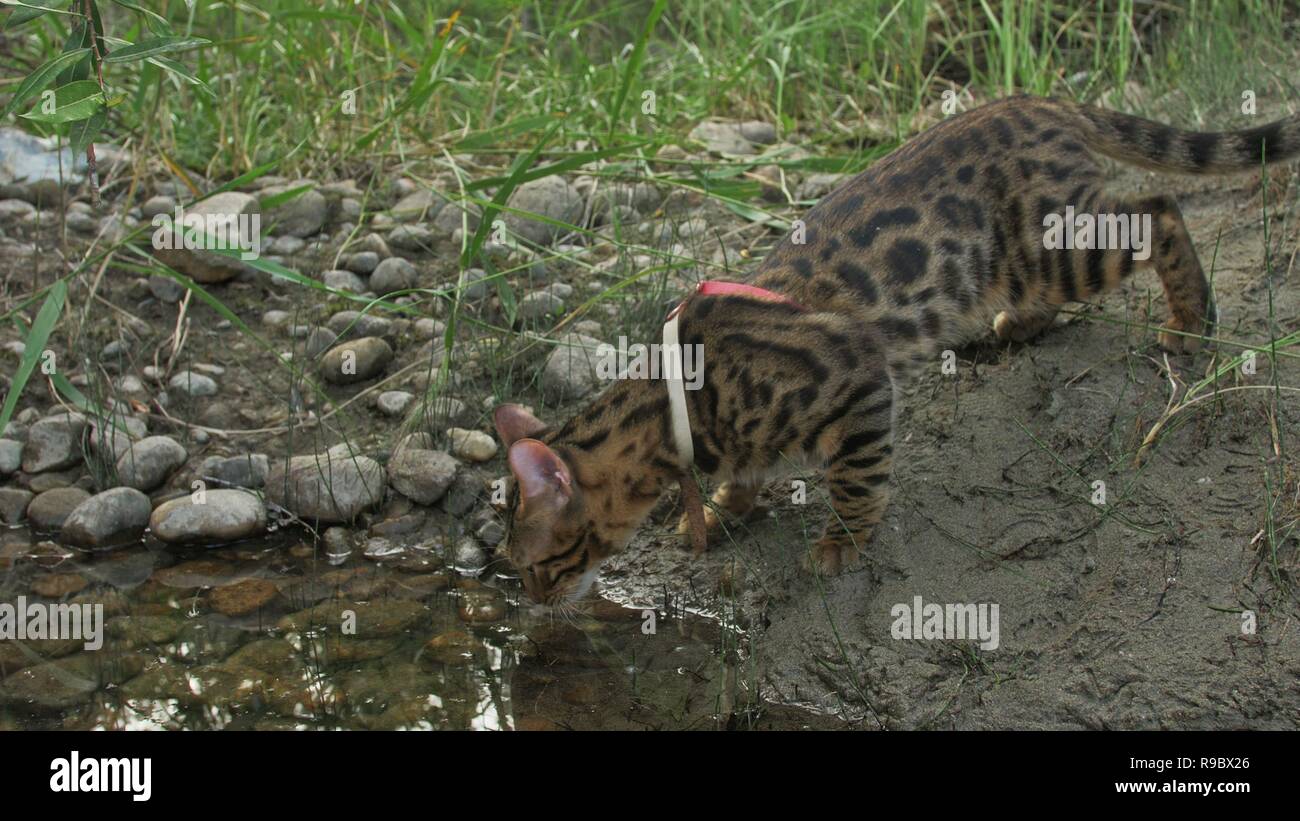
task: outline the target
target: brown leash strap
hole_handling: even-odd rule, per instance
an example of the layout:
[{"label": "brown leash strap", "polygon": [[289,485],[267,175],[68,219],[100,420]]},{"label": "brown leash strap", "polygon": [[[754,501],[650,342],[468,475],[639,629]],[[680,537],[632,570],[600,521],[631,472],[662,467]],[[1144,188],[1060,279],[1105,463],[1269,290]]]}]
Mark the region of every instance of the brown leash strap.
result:
[{"label": "brown leash strap", "polygon": [[702,500],[698,486],[690,470],[686,469],[679,475],[679,483],[681,490],[681,496],[687,517],[693,551],[694,556],[702,555],[707,550],[707,537]]}]

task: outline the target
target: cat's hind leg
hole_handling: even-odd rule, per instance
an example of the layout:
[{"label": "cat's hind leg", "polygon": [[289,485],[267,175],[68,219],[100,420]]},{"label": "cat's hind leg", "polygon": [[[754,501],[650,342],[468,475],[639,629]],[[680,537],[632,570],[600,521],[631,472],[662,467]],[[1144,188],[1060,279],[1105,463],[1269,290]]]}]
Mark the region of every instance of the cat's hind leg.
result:
[{"label": "cat's hind leg", "polygon": [[1169,353],[1193,353],[1200,349],[1204,337],[1212,334],[1218,318],[1210,288],[1180,211],[1172,195],[1157,195],[1131,203],[1130,213],[1140,216],[1151,214],[1152,233],[1147,239],[1152,262],[1161,281],[1171,315],[1158,334],[1157,343]]},{"label": "cat's hind leg", "polygon": [[870,539],[875,526],[880,522],[889,502],[892,461],[892,397],[887,393],[883,401],[878,393],[873,399],[868,398],[866,412],[859,415],[850,415],[828,429],[822,444],[828,458],[825,476],[831,509],[824,534],[813,546],[804,560],[805,567],[825,575],[836,574],[855,562]]},{"label": "cat's hind leg", "polygon": [[1116,287],[1136,269],[1153,266],[1161,281],[1170,314],[1157,336],[1158,345],[1171,353],[1195,353],[1213,330],[1218,318],[1211,291],[1177,203],[1171,195],[1158,195],[1127,199],[1110,197],[1099,193],[1088,200],[1097,203],[1093,247],[1048,252],[1063,255],[1069,266],[1069,289],[1065,287],[1065,276],[1054,283],[1053,298],[1063,302],[1086,299]]}]

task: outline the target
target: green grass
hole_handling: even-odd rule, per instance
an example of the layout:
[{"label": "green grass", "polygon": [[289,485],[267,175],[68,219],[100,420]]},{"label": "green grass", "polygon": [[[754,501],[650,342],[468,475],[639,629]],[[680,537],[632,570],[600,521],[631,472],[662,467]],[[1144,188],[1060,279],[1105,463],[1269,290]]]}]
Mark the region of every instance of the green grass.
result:
[{"label": "green grass", "polygon": [[[1135,76],[1158,92],[1195,78],[1197,87],[1237,97],[1235,66],[1252,75],[1259,91],[1281,80],[1271,60],[1294,31],[1279,0],[1227,3],[1191,0],[1185,13],[1131,0],[1089,2],[991,0],[732,3],[569,2],[564,4],[340,2],[313,4],[273,0],[260,4],[216,3],[190,15],[179,1],[164,4],[175,31],[208,39],[212,44],[184,54],[183,62],[213,91],[210,95],[174,75],[153,83],[157,68],[105,71],[109,93],[127,95],[111,116],[110,134],[134,137],[182,167],[223,180],[275,161],[281,173],[325,177],[438,165],[442,149],[514,154],[536,146],[547,125],[558,123],[555,149],[583,138],[600,147],[620,146],[638,135],[665,143],[708,114],[770,118],[784,134],[803,133],[840,153],[860,139],[869,117],[899,128],[947,88],[969,85],[988,95],[1019,91],[1100,96]],[[49,56],[67,36],[66,16],[48,15],[15,31],[28,33],[6,62],[6,75],[18,77]],[[133,41],[144,35],[135,17],[110,4],[104,14],[109,34]],[[641,92],[655,91],[656,115],[640,115]],[[343,113],[346,94],[355,90],[356,116]],[[1087,80],[1071,84],[1069,78],[1084,71]]]}]

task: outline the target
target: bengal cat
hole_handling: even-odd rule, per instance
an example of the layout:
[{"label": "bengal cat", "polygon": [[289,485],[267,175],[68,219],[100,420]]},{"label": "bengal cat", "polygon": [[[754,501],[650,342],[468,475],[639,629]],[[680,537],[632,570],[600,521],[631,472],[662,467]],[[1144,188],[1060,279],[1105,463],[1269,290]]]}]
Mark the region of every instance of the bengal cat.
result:
[{"label": "bengal cat", "polygon": [[[739,515],[751,509],[766,477],[789,462],[823,465],[832,511],[823,534],[804,561],[815,570],[833,574],[855,561],[886,509],[891,469],[894,391],[910,370],[992,328],[1000,340],[1028,341],[1051,324],[1058,307],[1114,288],[1140,267],[1153,266],[1162,283],[1170,314],[1156,340],[1169,353],[1194,353],[1216,321],[1209,287],[1179,210],[1171,196],[1108,196],[1094,153],[1163,172],[1229,173],[1300,154],[1300,115],[1239,133],[1192,133],[1132,116],[1059,100],[1014,96],[956,115],[915,138],[823,198],[804,218],[803,236],[788,234],[757,268],[749,282],[803,305],[733,295],[691,298],[678,325],[682,343],[703,345],[705,370],[702,388],[686,393],[695,466],[721,481],[712,499],[717,508]],[[622,548],[680,471],[670,426],[667,389],[661,381],[618,381],[568,422],[552,429],[515,404],[500,406],[494,416],[517,485],[507,550],[534,601],[552,603],[585,595],[603,559]],[[1048,249],[1046,227],[1070,205],[1076,213],[1148,216],[1147,252],[1120,248]],[[709,529],[719,521],[709,509]]]}]

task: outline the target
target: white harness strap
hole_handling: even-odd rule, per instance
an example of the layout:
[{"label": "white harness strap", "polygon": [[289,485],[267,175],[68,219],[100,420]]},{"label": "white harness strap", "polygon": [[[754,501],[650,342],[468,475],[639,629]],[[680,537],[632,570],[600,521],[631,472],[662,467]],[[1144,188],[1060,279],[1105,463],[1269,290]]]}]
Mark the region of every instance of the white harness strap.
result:
[{"label": "white harness strap", "polygon": [[[687,303],[684,299],[669,315],[663,328],[661,358],[661,374],[667,383],[671,428],[681,470],[678,479],[695,555],[703,554],[707,546],[707,533],[702,499],[691,469],[694,462],[694,452],[685,393],[685,358],[679,335],[679,318]],[[737,294],[755,298],[785,302],[804,310],[795,303],[769,291],[744,284],[712,281],[698,283],[695,294],[707,296]]]},{"label": "white harness strap", "polygon": [[679,338],[679,321],[685,302],[682,302],[670,315],[663,329],[661,356],[661,373],[667,384],[671,429],[681,471],[678,477],[682,501],[689,527],[689,533],[695,556],[701,555],[707,549],[707,536],[702,497],[690,470],[695,460],[685,394],[683,350]]},{"label": "white harness strap", "polygon": [[680,307],[671,314],[663,329],[661,360],[662,372],[666,380],[669,400],[670,418],[674,442],[681,465],[686,469],[694,463],[694,454],[685,394],[683,353],[679,340],[679,322],[681,311]]}]

